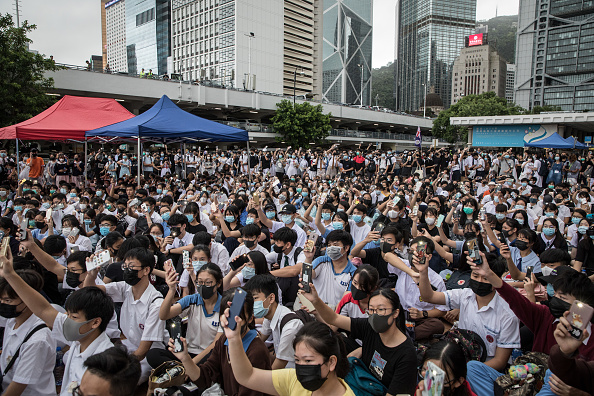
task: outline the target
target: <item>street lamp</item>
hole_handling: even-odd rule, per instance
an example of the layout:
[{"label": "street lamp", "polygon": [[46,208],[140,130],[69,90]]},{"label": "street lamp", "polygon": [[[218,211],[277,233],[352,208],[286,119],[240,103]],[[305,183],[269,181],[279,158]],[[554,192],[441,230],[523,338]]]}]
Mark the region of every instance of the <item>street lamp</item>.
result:
[{"label": "street lamp", "polygon": [[[296,84],[297,66],[294,71],[294,87],[293,104],[295,108],[296,94]],[[304,74],[303,68],[301,68],[300,75],[303,76]]]},{"label": "street lamp", "polygon": [[363,106],[363,69],[364,65],[362,64],[358,64],[357,66],[359,67],[361,71],[360,74],[361,85],[360,98],[360,105]]},{"label": "street lamp", "polygon": [[424,113],[423,117],[426,118],[426,114],[427,96],[427,84],[425,83],[421,84],[424,86]]},{"label": "street lamp", "polygon": [[243,34],[248,37],[248,85],[248,89],[250,89],[252,79],[251,66],[251,49],[252,47],[251,42],[254,37],[255,39],[255,34],[252,32]]},{"label": "street lamp", "polygon": [[376,102],[376,107],[380,107],[378,106],[379,94],[376,94],[375,100]]}]

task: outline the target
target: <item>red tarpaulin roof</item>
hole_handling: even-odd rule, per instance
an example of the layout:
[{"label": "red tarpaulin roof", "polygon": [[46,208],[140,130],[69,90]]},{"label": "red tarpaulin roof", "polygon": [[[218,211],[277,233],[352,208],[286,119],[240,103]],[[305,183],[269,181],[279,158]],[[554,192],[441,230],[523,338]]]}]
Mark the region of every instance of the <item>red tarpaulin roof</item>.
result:
[{"label": "red tarpaulin roof", "polygon": [[85,131],[92,130],[129,119],[135,116],[113,99],[71,96],[66,95],[45,111],[23,122],[0,129],[0,139],[11,139],[32,140],[61,140],[74,139],[83,140],[85,136]]}]

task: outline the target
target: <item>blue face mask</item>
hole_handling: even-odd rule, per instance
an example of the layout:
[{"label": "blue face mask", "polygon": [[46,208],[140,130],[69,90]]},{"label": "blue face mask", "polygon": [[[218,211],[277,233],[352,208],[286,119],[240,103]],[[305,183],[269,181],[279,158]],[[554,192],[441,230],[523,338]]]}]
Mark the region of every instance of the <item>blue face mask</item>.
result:
[{"label": "blue face mask", "polygon": [[516,219],[520,225],[524,225],[524,219],[523,219],[519,218],[521,219]]},{"label": "blue face mask", "polygon": [[583,235],[584,233],[585,235],[588,229],[588,226],[579,226],[578,228],[578,232]]},{"label": "blue face mask", "polygon": [[42,204],[41,207],[43,209],[48,209],[52,206],[48,203],[46,202]]},{"label": "blue face mask", "polygon": [[102,191],[96,191],[96,196],[101,197],[103,193]]},{"label": "blue face mask", "polygon": [[70,193],[69,196],[73,198],[76,197],[76,193]]},{"label": "blue face mask", "polygon": [[326,221],[330,220],[332,214],[330,213],[322,213],[321,215],[322,219]]},{"label": "blue face mask", "polygon": [[267,211],[266,213],[266,217],[269,219],[274,219],[275,217],[275,212],[273,211]]},{"label": "blue face mask", "polygon": [[156,189],[156,193],[159,194],[163,193],[162,192],[162,189]]},{"label": "blue face mask", "polygon": [[100,227],[100,233],[102,236],[106,236],[110,231],[110,227]]},{"label": "blue face mask", "polygon": [[555,229],[553,228],[543,228],[543,233],[547,236],[551,236],[555,234]]},{"label": "blue face mask", "polygon": [[343,212],[344,210],[345,209],[339,208],[337,208],[337,212]]},{"label": "blue face mask", "polygon": [[251,279],[254,275],[255,277],[255,268],[254,268],[246,266],[242,269],[242,274],[245,282],[245,280],[247,280]]},{"label": "blue face mask", "polygon": [[554,296],[554,290],[553,285],[549,283],[546,287],[547,295],[551,297]]},{"label": "blue face mask", "polygon": [[546,212],[545,215],[547,217],[553,217],[555,213],[553,212]]},{"label": "blue face mask", "polygon": [[166,212],[161,215],[161,216],[163,220],[164,221],[168,221],[170,217],[170,212]]},{"label": "blue face mask", "polygon": [[60,191],[60,193],[65,194],[67,193],[67,190],[65,188],[61,188]]},{"label": "blue face mask", "polygon": [[195,274],[197,274],[200,269],[205,265],[207,264],[207,261],[192,261],[192,266]]},{"label": "blue face mask", "polygon": [[233,216],[225,216],[225,221],[229,223],[233,223],[231,222],[235,221],[235,217]]},{"label": "blue face mask", "polygon": [[268,313],[269,311],[269,307],[264,307],[263,305],[263,301],[254,301],[254,314],[255,318],[261,318],[265,317]]},{"label": "blue face mask", "polygon": [[308,196],[308,192],[307,191],[303,191],[302,193],[301,191],[301,195],[304,197],[307,197]]},{"label": "blue face mask", "polygon": [[246,222],[245,220],[246,225],[252,224],[254,223],[254,219],[250,217],[246,218]]},{"label": "blue face mask", "polygon": [[186,214],[186,216],[189,222],[192,222],[194,219],[194,215],[192,214]]},{"label": "blue face mask", "polygon": [[293,220],[292,216],[288,214],[286,214],[281,216],[281,219],[284,224],[290,224]]},{"label": "blue face mask", "polygon": [[354,215],[353,214],[352,219],[355,223],[357,223],[361,222],[362,218],[362,216],[360,215]]},{"label": "blue face mask", "polygon": [[497,220],[503,220],[506,216],[505,214],[501,213],[496,213],[496,215],[495,215]]},{"label": "blue face mask", "polygon": [[84,219],[83,221],[85,222],[83,223],[89,225],[93,222],[92,221],[91,219]]},{"label": "blue face mask", "polygon": [[13,207],[15,211],[22,211],[22,206],[20,205],[16,206],[18,205],[16,205]]},{"label": "blue face mask", "polygon": [[578,225],[581,220],[581,218],[576,217],[572,217],[572,223],[576,225]]},{"label": "blue face mask", "polygon": [[344,227],[343,223],[338,221],[332,223],[332,226],[334,230],[342,230]]}]

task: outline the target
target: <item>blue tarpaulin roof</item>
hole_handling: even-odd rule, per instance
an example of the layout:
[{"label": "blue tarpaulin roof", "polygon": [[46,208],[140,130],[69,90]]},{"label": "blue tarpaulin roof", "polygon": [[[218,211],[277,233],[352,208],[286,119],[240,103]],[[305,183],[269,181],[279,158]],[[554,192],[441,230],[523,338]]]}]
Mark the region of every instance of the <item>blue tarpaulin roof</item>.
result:
[{"label": "blue tarpaulin roof", "polygon": [[588,146],[583,143],[579,142],[575,137],[571,136],[565,139],[568,142],[577,149],[586,149],[587,147]]},{"label": "blue tarpaulin roof", "polygon": [[181,109],[165,95],[154,105],[145,112],[131,119],[86,132],[86,137],[97,136],[108,137],[137,138],[179,139],[183,138],[200,140],[210,142],[235,142],[248,140],[248,132],[243,130],[199,117]]},{"label": "blue tarpaulin roof", "polygon": [[525,143],[526,148],[527,147],[550,148],[555,148],[570,149],[574,148],[573,143],[570,143],[563,138],[557,133],[555,133],[550,136],[544,139],[530,143]]}]

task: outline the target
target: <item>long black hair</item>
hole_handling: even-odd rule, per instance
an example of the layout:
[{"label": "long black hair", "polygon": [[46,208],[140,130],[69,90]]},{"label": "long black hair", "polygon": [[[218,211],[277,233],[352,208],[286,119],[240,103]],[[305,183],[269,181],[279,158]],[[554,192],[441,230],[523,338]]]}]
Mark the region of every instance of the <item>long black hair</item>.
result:
[{"label": "long black hair", "polygon": [[302,342],[306,343],[308,347],[312,349],[324,357],[326,363],[332,355],[337,357],[337,363],[334,371],[338,377],[345,378],[348,373],[350,367],[345,346],[343,341],[340,335],[332,331],[329,326],[324,323],[315,321],[307,323],[299,330],[294,339],[293,344],[294,350],[297,345]]}]

